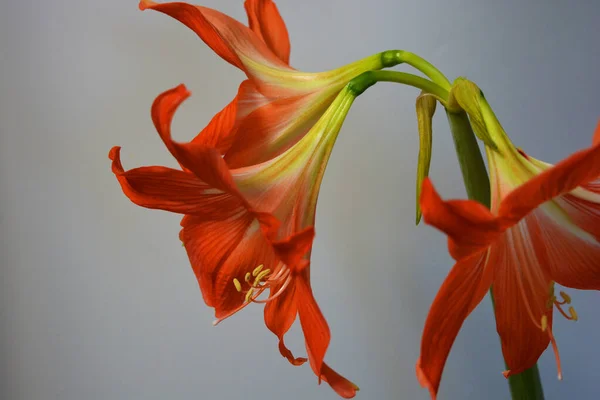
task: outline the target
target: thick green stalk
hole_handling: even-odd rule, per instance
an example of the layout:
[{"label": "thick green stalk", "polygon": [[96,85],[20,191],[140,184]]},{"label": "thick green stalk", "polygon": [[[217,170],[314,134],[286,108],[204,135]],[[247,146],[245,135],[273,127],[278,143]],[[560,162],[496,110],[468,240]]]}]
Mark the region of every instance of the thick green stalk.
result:
[{"label": "thick green stalk", "polygon": [[[454,113],[447,110],[447,117],[450,125],[461,170],[467,193],[469,199],[477,201],[489,208],[491,203],[490,188],[490,183],[481,152],[466,113],[462,112]],[[509,384],[512,400],[544,400],[543,390],[537,365],[536,365],[520,374],[509,377]],[[489,293],[494,306],[494,300],[491,289]]]}]

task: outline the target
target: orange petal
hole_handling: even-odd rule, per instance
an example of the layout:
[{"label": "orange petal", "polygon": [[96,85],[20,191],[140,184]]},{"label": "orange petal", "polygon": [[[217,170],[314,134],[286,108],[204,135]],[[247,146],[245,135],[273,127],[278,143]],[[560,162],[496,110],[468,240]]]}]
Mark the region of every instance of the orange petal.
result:
[{"label": "orange petal", "polygon": [[432,399],[436,398],[445,363],[454,341],[464,321],[471,312],[481,301],[489,289],[493,276],[493,269],[491,263],[486,262],[487,251],[479,251],[457,262],[451,270],[437,294],[426,320],[421,342],[421,354],[416,366],[418,379],[423,386],[429,389]]},{"label": "orange petal", "polygon": [[223,219],[234,213],[240,202],[236,200],[232,203],[230,195],[222,192],[213,190],[205,183],[190,173],[163,167],[142,167],[124,171],[120,159],[120,147],[113,147],[108,156],[112,161],[112,170],[121,185],[123,191],[128,198],[136,204],[147,208],[158,209],[179,213],[199,215],[220,215]]},{"label": "orange petal", "polygon": [[[492,288],[495,302],[495,311],[497,330],[501,339],[503,355],[509,371],[504,375],[508,376],[520,373],[533,366],[550,342],[549,332],[552,326],[552,304],[547,304],[550,297],[551,280],[542,267],[543,263],[547,261],[545,253],[538,251],[530,239],[539,233],[539,226],[532,215],[504,233],[490,249],[489,264],[494,266],[495,274]],[[548,331],[542,331],[542,316],[546,317]]]},{"label": "orange petal", "polygon": [[330,341],[330,331],[326,321],[317,304],[309,284],[306,273],[297,276],[296,283],[298,311],[301,325],[305,337],[308,355],[311,361],[311,365],[320,382],[322,373],[323,360]]},{"label": "orange petal", "polygon": [[[267,303],[265,307],[264,316],[266,325],[279,339],[279,349],[283,357],[287,358],[292,365],[300,365],[308,360],[305,358],[295,358],[292,353],[285,345],[284,340],[284,336],[291,327],[296,318],[297,312],[297,306],[295,296],[295,285],[292,281],[278,297],[274,298]],[[271,294],[277,293],[281,286],[271,288]]]},{"label": "orange petal", "polygon": [[276,56],[260,38],[247,27],[234,19],[213,9],[177,2],[160,4],[147,0],[141,0],[140,9],[152,9],[166,14],[179,21],[195,32],[212,50],[229,63],[247,72],[243,63],[244,59],[249,59],[256,63],[269,65],[274,68],[290,69],[287,65]]},{"label": "orange petal", "polygon": [[[321,369],[321,374],[320,379],[328,383],[333,390],[340,396],[347,399],[354,398],[358,390],[359,392],[359,387],[349,380],[342,376],[332,369],[325,363],[323,363]],[[316,374],[316,369],[313,362],[313,358],[309,356],[309,360],[311,365]]]},{"label": "orange petal", "polygon": [[287,28],[274,2],[270,0],[246,0],[244,5],[248,16],[248,20],[250,29],[267,44],[267,45],[284,63],[289,64],[290,48],[290,43]]},{"label": "orange petal", "polygon": [[244,290],[248,289],[243,277],[261,264],[266,268],[274,269],[276,261],[275,255],[270,245],[258,227],[259,223],[252,214],[242,209],[236,216],[223,220],[212,220],[205,218],[192,217],[186,218],[181,222],[183,227],[180,237],[184,244],[207,305],[215,307],[216,317],[221,318],[244,304],[245,292],[238,292],[233,282],[234,277],[243,282]]},{"label": "orange petal", "polygon": [[545,202],[570,191],[595,179],[600,176],[600,145],[598,143],[588,149],[577,152],[518,187],[505,197],[500,206],[498,214],[504,226],[510,226],[516,223],[533,210]]},{"label": "orange petal", "polygon": [[443,201],[427,177],[423,182],[420,201],[423,217],[426,223],[435,227],[448,235],[450,253],[454,259],[458,260],[486,247],[502,232],[495,218],[487,208],[478,202],[467,200],[457,200]]}]

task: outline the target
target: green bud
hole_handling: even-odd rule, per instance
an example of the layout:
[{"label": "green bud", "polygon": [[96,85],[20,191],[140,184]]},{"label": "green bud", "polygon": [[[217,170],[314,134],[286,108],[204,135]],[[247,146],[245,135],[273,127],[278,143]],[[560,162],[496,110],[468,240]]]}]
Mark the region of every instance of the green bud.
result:
[{"label": "green bud", "polygon": [[428,176],[430,165],[432,150],[432,119],[436,109],[436,99],[433,95],[422,92],[417,98],[416,103],[416,111],[418,124],[419,140],[419,150],[417,170],[416,193],[416,224],[418,225],[421,219],[420,198],[423,180]]}]

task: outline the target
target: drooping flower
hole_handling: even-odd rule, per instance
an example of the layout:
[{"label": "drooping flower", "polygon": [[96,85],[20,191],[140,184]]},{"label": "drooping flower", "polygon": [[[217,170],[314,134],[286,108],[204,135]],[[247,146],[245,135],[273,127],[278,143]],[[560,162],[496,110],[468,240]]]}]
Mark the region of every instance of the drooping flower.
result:
[{"label": "drooping flower", "polygon": [[279,155],[299,141],[310,129],[328,107],[339,92],[350,80],[364,72],[398,64],[394,51],[380,53],[328,72],[312,73],[298,71],[289,66],[290,45],[286,27],[274,3],[270,0],[249,0],[245,2],[250,28],[230,17],[210,8],[183,3],[157,3],[147,0],[141,0],[140,9],[153,9],[173,17],[194,31],[216,54],[245,73],[249,79],[241,84],[234,100],[215,116],[207,128],[196,137],[195,141],[218,148],[230,167],[238,168],[263,162]]},{"label": "drooping flower", "polygon": [[[352,398],[358,388],[326,365],[323,361],[330,339],[329,329],[312,294],[309,281],[310,253],[318,192],[328,158],[345,117],[355,97],[350,88],[343,89],[321,118],[301,140],[281,154],[265,162],[233,169],[228,166],[217,149],[198,142],[180,143],[172,141],[170,127],[175,110],[190,93],[181,85],[158,96],[152,107],[152,117],[156,128],[167,148],[184,169],[178,170],[161,167],[143,167],[124,171],[119,156],[120,150],[117,146],[111,150],[112,168],[125,194],[135,203],[141,206],[185,214],[181,224],[183,228],[180,234],[207,305],[214,307],[218,323],[251,303],[265,302],[265,322],[268,328],[278,336],[280,353],[296,366],[307,360],[294,357],[284,343],[284,337],[298,314],[305,337],[308,359],[319,380],[324,379],[341,397]],[[266,292],[270,293],[266,299],[262,295]]]},{"label": "drooping flower", "polygon": [[520,373],[533,366],[551,342],[555,353],[560,378],[562,373],[558,351],[552,328],[554,308],[568,320],[578,320],[570,296],[563,292],[557,297],[554,290],[555,284],[577,289],[600,290],[600,151],[600,123],[596,131],[592,147],[574,154],[554,166],[537,160],[514,147],[487,106],[483,104],[485,124],[497,146],[497,150],[486,149],[490,171],[492,198],[491,210],[472,200],[441,200],[428,179],[424,184],[421,199],[424,220],[448,235],[449,251],[456,262],[439,291],[431,307],[423,333],[420,358],[417,364],[417,374],[422,384],[430,390],[432,398],[436,397],[446,359],[462,323],[492,287],[494,300],[497,329],[501,339],[504,358],[508,368],[504,373],[506,377]]}]

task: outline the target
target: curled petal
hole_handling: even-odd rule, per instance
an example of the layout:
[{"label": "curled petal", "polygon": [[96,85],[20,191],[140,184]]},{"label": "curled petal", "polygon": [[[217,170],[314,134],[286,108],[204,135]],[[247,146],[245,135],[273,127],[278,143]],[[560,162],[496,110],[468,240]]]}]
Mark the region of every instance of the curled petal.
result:
[{"label": "curled petal", "polygon": [[336,393],[343,398],[349,399],[355,397],[357,391],[359,391],[359,387],[344,377],[339,374],[323,362],[319,372],[318,368],[316,366],[314,357],[311,353],[310,348],[308,348],[309,360],[311,367],[316,375],[320,375],[320,380],[327,382]]},{"label": "curled petal", "polygon": [[212,50],[229,63],[247,72],[245,64],[249,62],[261,64],[276,68],[289,70],[287,64],[280,60],[258,36],[247,27],[234,19],[213,9],[177,2],[160,4],[147,0],[142,0],[139,5],[141,10],[152,9],[164,13],[181,22],[197,34]]},{"label": "curled petal", "polygon": [[246,0],[244,4],[248,17],[249,26],[252,31],[265,42],[268,47],[285,63],[288,64],[290,55],[290,44],[288,32],[285,24],[275,4],[272,0]]},{"label": "curled petal", "polygon": [[136,204],[148,208],[164,210],[177,213],[199,215],[217,215],[222,218],[230,216],[238,206],[239,202],[224,192],[213,189],[191,173],[158,166],[136,168],[124,172],[120,158],[120,147],[115,146],[110,150],[109,157],[112,162],[112,170],[121,185],[123,191],[128,198]]},{"label": "curled petal", "polygon": [[[295,358],[292,353],[285,345],[284,340],[284,336],[291,327],[296,318],[297,312],[297,306],[295,296],[295,285],[293,281],[279,296],[270,300],[266,305],[264,315],[266,325],[279,339],[279,349],[283,357],[287,358],[290,363],[297,366],[302,364],[307,361],[306,358]],[[275,294],[281,289],[280,285],[271,289],[271,294]]]}]

